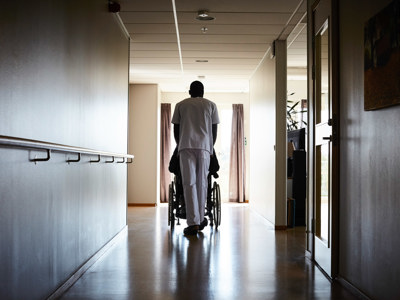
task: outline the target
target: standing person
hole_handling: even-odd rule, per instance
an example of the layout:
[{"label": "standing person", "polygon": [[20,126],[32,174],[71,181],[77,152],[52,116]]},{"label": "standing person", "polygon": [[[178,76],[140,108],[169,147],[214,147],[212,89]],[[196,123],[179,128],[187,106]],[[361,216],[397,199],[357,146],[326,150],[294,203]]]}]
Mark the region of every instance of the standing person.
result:
[{"label": "standing person", "polygon": [[210,164],[210,157],[213,153],[213,146],[217,137],[217,126],[219,119],[217,108],[214,102],[203,98],[204,92],[204,87],[202,83],[198,81],[191,82],[189,93],[191,97],[183,100],[176,105],[172,119],[174,126],[174,135],[178,148],[183,189],[184,196],[186,204],[186,215],[188,227],[184,229],[184,235],[194,235],[208,225],[208,220],[204,217],[207,192],[207,177]]}]

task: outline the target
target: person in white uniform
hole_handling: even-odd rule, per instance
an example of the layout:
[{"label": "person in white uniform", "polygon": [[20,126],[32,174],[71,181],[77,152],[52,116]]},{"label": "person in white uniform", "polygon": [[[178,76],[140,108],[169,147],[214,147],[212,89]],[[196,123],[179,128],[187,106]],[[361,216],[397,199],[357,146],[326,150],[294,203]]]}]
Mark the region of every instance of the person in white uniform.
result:
[{"label": "person in white uniform", "polygon": [[176,104],[172,120],[174,127],[174,136],[178,146],[179,160],[182,179],[183,191],[186,204],[186,215],[188,227],[184,229],[184,235],[194,235],[208,225],[208,220],[204,217],[207,192],[207,179],[210,163],[210,157],[213,153],[213,146],[217,137],[217,126],[219,119],[217,108],[214,102],[204,98],[204,87],[202,83],[198,81],[191,82],[189,93],[191,97],[183,100]]}]

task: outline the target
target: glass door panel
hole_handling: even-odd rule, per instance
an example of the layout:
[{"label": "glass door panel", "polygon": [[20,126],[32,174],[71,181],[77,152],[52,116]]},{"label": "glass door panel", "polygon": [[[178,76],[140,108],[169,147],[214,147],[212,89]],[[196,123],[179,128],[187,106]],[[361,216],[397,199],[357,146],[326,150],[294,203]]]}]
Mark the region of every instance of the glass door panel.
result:
[{"label": "glass door panel", "polygon": [[314,216],[315,256],[315,261],[322,267],[326,273],[330,275],[331,271],[331,179],[331,166],[332,162],[331,155],[332,124],[331,107],[330,66],[330,34],[328,18],[314,36],[315,79],[314,83],[315,99],[315,134],[314,157],[314,170],[315,174],[314,195],[315,212]]},{"label": "glass door panel", "polygon": [[319,81],[320,81],[319,88],[319,102],[316,107],[319,107],[316,120],[317,123],[324,123],[328,122],[330,113],[329,84],[329,32],[327,22],[319,35],[317,35],[316,39],[318,44],[319,52],[319,62],[316,63],[319,68],[318,72],[320,76]]},{"label": "glass door panel", "polygon": [[330,153],[328,144],[324,144],[316,147],[316,169],[318,176],[317,175],[316,192],[315,196],[316,198],[316,224],[315,233],[318,238],[328,246],[329,239],[330,219],[330,182],[329,157]]}]

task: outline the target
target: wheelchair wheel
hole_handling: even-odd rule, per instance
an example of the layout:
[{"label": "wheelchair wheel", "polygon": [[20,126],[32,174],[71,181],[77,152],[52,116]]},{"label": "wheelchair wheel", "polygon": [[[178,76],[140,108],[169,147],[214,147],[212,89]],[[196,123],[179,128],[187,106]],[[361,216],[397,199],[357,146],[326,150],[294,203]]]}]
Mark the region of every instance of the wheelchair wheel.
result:
[{"label": "wheelchair wheel", "polygon": [[169,186],[169,190],[168,207],[168,225],[172,227],[170,228],[174,228],[175,223],[175,219],[173,211],[174,207],[173,208],[174,203],[174,199],[175,195],[174,190],[174,186],[173,181]]},{"label": "wheelchair wheel", "polygon": [[221,222],[221,203],[220,188],[219,186],[215,181],[212,189],[213,195],[213,209],[214,221],[216,228],[217,229]]}]

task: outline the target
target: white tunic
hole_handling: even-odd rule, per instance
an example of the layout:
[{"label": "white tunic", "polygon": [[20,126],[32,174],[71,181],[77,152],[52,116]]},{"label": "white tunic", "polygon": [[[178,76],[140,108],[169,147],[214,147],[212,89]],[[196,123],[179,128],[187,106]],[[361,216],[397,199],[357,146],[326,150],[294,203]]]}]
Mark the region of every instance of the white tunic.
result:
[{"label": "white tunic", "polygon": [[176,104],[176,105],[172,119],[172,124],[180,124],[179,137],[179,144],[178,151],[185,149],[198,149],[205,150],[212,154],[213,146],[212,125],[220,123],[217,108],[215,103],[207,99],[200,97],[195,98],[188,98]]}]

